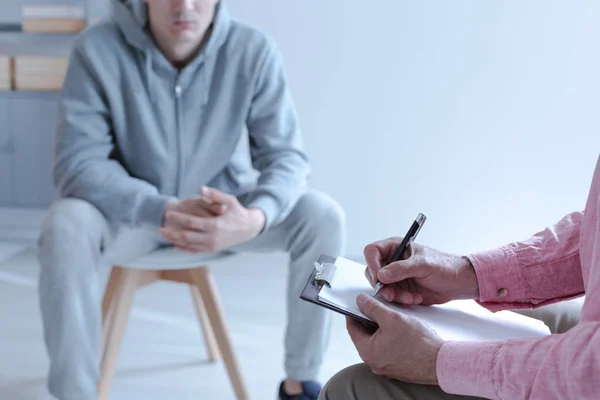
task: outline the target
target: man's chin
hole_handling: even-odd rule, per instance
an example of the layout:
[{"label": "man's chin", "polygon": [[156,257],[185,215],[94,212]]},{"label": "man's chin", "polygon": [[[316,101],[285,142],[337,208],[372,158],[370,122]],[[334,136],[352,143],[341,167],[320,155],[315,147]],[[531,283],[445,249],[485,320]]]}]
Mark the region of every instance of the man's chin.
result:
[{"label": "man's chin", "polygon": [[194,41],[200,39],[203,35],[196,30],[195,26],[194,28],[185,26],[175,26],[172,31],[173,32],[173,36],[183,41]]}]

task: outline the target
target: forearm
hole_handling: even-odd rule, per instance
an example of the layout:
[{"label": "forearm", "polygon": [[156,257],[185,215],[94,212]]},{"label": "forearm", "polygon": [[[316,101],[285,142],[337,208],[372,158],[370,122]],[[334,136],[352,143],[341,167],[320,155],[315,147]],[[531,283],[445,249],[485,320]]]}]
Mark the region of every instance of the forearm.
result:
[{"label": "forearm", "polygon": [[536,307],[580,296],[584,293],[584,289],[579,252],[579,238],[583,213],[571,213],[554,226],[536,234],[526,241],[513,243],[493,250],[472,254],[467,256],[473,266],[477,279],[481,304],[492,310],[527,308]]},{"label": "forearm", "polygon": [[[305,174],[301,171],[308,171],[308,165],[302,160],[294,160],[295,156],[287,158],[285,157],[271,164],[268,169],[263,170],[258,180],[257,186],[251,195],[246,205],[247,207],[261,210],[264,214],[266,218],[265,225],[267,227],[280,223],[289,215],[300,198],[306,191],[306,183]],[[295,167],[290,168],[291,164]]]},{"label": "forearm", "polygon": [[477,396],[494,399],[519,399],[523,398],[558,399],[595,399],[600,390],[600,381],[590,377],[597,377],[600,371],[600,322],[587,322],[579,325],[565,334],[549,336],[541,339],[527,339],[502,342],[448,342],[443,345],[437,360],[438,381],[444,391],[454,394]]},{"label": "forearm", "polygon": [[75,163],[72,159],[69,167],[58,162],[55,171],[55,180],[62,196],[82,199],[94,205],[111,221],[117,221],[131,227],[158,227],[162,225],[164,211],[170,197],[159,194],[155,187],[144,181],[129,176],[122,166],[115,161],[106,159]]}]

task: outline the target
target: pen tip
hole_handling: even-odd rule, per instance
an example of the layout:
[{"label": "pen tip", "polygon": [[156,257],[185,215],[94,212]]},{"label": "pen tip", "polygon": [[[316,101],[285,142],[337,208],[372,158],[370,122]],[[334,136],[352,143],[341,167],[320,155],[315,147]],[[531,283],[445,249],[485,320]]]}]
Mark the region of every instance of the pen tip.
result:
[{"label": "pen tip", "polygon": [[378,282],[375,286],[374,289],[373,297],[374,296],[376,296],[379,292],[382,286],[382,284]]}]

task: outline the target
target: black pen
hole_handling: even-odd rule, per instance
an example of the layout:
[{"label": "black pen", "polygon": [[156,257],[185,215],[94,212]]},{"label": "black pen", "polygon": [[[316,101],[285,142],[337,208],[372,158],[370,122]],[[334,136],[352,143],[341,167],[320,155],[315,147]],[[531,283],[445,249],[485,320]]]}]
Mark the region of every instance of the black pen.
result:
[{"label": "black pen", "polygon": [[[402,256],[408,247],[415,239],[417,235],[421,229],[426,220],[426,216],[420,212],[406,234],[389,263],[390,264],[400,260]],[[384,286],[381,282],[378,281],[375,286],[374,291],[374,295],[375,297]]]}]

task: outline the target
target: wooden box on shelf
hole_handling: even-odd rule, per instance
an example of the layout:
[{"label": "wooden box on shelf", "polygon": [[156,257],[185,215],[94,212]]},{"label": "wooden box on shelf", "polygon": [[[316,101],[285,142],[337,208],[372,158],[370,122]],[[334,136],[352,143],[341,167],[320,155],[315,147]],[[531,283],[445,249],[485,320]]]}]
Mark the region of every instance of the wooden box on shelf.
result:
[{"label": "wooden box on shelf", "polygon": [[68,57],[30,56],[16,56],[14,60],[14,69],[15,77],[14,81],[16,90],[43,91],[61,91],[68,64]]},{"label": "wooden box on shelf", "polygon": [[11,90],[12,86],[12,60],[10,56],[0,55],[0,91]]},{"label": "wooden box on shelf", "polygon": [[81,31],[86,27],[85,14],[84,8],[80,6],[56,4],[54,5],[27,5],[22,7],[22,31],[32,33],[77,33]]}]

